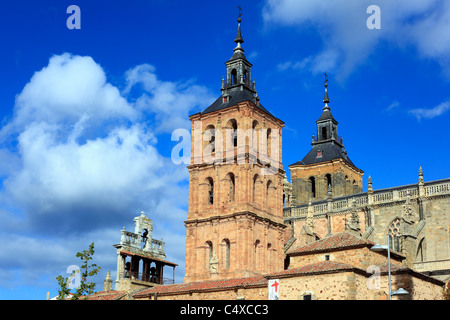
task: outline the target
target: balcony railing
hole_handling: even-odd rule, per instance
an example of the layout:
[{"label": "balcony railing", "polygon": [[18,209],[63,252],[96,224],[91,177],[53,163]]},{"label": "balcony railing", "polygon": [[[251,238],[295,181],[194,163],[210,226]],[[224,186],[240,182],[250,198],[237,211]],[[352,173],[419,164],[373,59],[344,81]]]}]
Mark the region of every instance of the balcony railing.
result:
[{"label": "balcony railing", "polygon": [[[329,208],[328,203],[324,203],[324,200],[312,205],[314,214],[324,214],[330,211],[336,212],[350,210],[352,207],[353,200],[355,200],[356,207],[364,207],[362,206],[381,204],[397,201],[405,201],[408,197],[411,199],[416,199],[420,195],[425,198],[447,194],[450,194],[450,179],[427,182],[423,186],[417,185],[410,185],[392,188],[377,190],[370,193],[366,192],[333,199]],[[288,207],[284,208],[284,218],[307,216],[308,203],[295,207]]]}]

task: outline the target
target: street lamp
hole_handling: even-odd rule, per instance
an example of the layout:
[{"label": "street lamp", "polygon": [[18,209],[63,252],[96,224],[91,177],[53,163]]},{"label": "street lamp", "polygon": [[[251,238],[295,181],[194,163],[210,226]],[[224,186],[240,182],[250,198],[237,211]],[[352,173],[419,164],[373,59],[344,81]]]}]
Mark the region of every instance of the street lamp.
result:
[{"label": "street lamp", "polygon": [[392,296],[394,295],[396,296],[407,295],[410,293],[408,292],[402,288],[399,289],[393,292],[391,290],[391,275],[390,254],[390,238],[388,233],[387,238],[387,245],[385,246],[377,244],[373,245],[370,250],[376,252],[381,252],[387,250],[388,260],[388,282],[389,296],[389,300],[392,300]]},{"label": "street lamp", "polygon": [[409,292],[402,288],[399,288],[399,289],[393,292],[392,291],[392,296],[402,296],[409,295]]}]

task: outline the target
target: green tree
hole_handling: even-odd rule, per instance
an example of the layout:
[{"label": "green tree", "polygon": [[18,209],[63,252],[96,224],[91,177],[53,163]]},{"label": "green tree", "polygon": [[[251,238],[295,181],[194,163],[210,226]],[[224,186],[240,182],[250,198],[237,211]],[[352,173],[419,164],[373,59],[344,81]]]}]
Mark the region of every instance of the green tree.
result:
[{"label": "green tree", "polygon": [[68,282],[69,278],[62,277],[60,274],[56,279],[57,279],[59,287],[58,293],[57,300],[65,300],[68,296],[70,292],[70,290],[67,284],[68,284]]},{"label": "green tree", "polygon": [[[90,264],[90,260],[94,259],[93,258],[94,252],[94,242],[92,242],[87,250],[82,251],[77,253],[76,256],[80,258],[82,263],[80,269],[81,274],[80,285],[76,288],[71,300],[79,300],[81,296],[85,296],[84,300],[88,298],[86,297],[95,293],[95,282],[89,282],[89,277],[93,277],[95,275],[100,271],[101,267],[94,264]],[[57,299],[62,300],[66,299],[70,291],[68,286],[68,282],[69,278],[65,278],[60,275],[55,279],[57,279],[59,287]]]}]

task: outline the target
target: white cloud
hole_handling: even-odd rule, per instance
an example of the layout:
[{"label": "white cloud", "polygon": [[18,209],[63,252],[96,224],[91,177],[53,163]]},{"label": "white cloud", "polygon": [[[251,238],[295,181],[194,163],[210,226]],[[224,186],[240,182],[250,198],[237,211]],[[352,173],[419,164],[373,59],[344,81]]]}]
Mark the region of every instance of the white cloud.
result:
[{"label": "white cloud", "polygon": [[29,82],[16,98],[14,120],[3,128],[0,133],[3,136],[19,131],[31,123],[44,121],[48,123],[76,123],[82,117],[98,125],[106,120],[117,119],[123,119],[134,120],[138,115],[137,111],[120,94],[118,89],[107,82],[105,73],[101,67],[90,57],[74,56],[66,54],[52,56],[47,66],[34,74]]},{"label": "white cloud", "polygon": [[141,95],[136,102],[136,106],[140,111],[154,115],[155,117],[156,132],[160,132],[171,133],[174,129],[179,128],[190,129],[190,125],[189,116],[191,111],[199,111],[207,108],[214,100],[214,96],[203,86],[196,85],[189,81],[184,83],[159,80],[155,72],[155,68],[148,64],[145,64],[134,67],[126,72],[127,85],[124,92],[129,93],[134,86],[141,85],[146,94]]},{"label": "white cloud", "polygon": [[422,118],[427,119],[431,119],[439,116],[450,110],[450,102],[444,102],[430,109],[419,108],[410,110],[409,112],[413,115],[420,121]]},{"label": "white cloud", "polygon": [[[375,3],[371,1],[359,1],[337,0],[328,2],[311,0],[300,1],[294,0],[267,0],[263,10],[263,17],[266,24],[271,26],[284,25],[303,27],[313,25],[320,34],[323,44],[323,49],[302,62],[302,68],[308,67],[313,73],[332,72],[339,73],[339,77],[344,79],[353,71],[355,67],[366,62],[370,55],[374,53],[379,43],[386,41],[397,46],[415,45],[424,57],[436,59],[448,71],[450,71],[450,35],[448,31],[450,26],[450,2],[441,0],[437,1],[427,0],[380,0]],[[365,24],[371,14],[365,13],[368,7],[374,4],[380,7],[381,15],[381,29],[369,30]],[[296,62],[292,62],[293,67],[297,66]]]},{"label": "white cloud", "polygon": [[386,111],[390,112],[395,110],[399,108],[400,107],[400,103],[396,100],[394,100],[386,109]]},{"label": "white cloud", "polygon": [[[158,80],[154,67],[143,65],[130,69],[125,76],[123,93],[108,82],[102,67],[91,58],[65,54],[51,57],[47,66],[35,73],[16,99],[13,119],[0,130],[0,164],[4,165],[0,170],[0,219],[0,241],[13,244],[0,254],[0,260],[9,262],[8,266],[0,262],[0,274],[5,275],[0,286],[16,286],[18,279],[29,285],[46,275],[52,280],[70,264],[77,251],[85,250],[91,241],[96,241],[96,254],[108,268],[115,267],[115,251],[112,245],[120,240],[122,226],[132,224],[132,219],[143,209],[153,221],[157,237],[163,237],[168,248],[184,248],[184,222],[188,202],[187,171],[184,165],[174,165],[170,158],[162,156],[162,150],[170,148],[173,142],[158,141],[156,134],[168,132],[179,126],[189,128],[188,114],[201,106],[206,108],[211,97],[205,88],[189,81],[185,83]],[[166,251],[168,260],[184,261],[184,250],[178,249],[173,253]],[[132,93],[136,97],[134,101],[130,98]],[[8,259],[19,254],[17,259]]]}]

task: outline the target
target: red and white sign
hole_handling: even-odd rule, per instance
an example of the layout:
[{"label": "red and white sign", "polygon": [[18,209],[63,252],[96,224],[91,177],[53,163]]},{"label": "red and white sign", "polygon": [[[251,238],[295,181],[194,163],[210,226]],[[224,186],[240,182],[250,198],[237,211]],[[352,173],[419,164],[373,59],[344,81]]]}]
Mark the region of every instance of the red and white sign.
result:
[{"label": "red and white sign", "polygon": [[271,300],[278,300],[279,298],[279,279],[272,279],[268,281],[268,295],[269,295],[268,299]]}]

